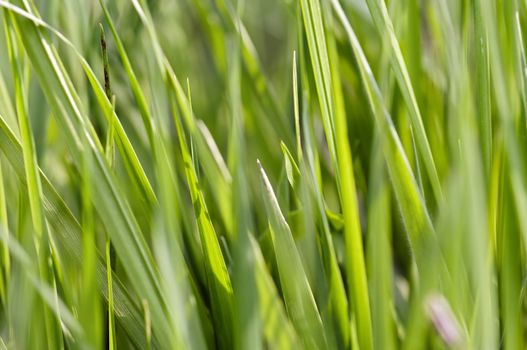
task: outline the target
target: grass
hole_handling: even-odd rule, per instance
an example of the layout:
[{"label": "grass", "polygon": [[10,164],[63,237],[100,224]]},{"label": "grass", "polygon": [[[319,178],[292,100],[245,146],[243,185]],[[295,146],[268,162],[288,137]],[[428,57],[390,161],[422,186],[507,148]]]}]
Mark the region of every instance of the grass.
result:
[{"label": "grass", "polygon": [[177,349],[519,349],[525,348],[525,284],[527,241],[527,109],[527,66],[525,44],[526,1],[264,0],[142,0],[118,1],[0,0],[0,289],[0,347],[11,349],[40,348]]}]

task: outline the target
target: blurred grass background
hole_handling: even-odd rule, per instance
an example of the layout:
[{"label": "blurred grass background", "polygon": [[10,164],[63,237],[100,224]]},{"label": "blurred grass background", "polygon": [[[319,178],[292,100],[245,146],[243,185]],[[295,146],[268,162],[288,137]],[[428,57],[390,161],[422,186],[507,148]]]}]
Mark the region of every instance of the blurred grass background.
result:
[{"label": "blurred grass background", "polygon": [[111,0],[0,0],[2,25],[0,32],[0,215],[1,234],[0,323],[1,347],[11,349],[114,348],[163,349],[523,349],[525,332],[525,268],[527,241],[527,138],[527,65],[524,40],[527,2],[520,0]]}]

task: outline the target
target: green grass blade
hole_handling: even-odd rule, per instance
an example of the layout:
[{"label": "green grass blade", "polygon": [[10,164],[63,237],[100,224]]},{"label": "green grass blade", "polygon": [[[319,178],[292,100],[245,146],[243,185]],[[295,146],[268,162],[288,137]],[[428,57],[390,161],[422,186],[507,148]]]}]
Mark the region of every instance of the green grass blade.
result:
[{"label": "green grass blade", "polygon": [[[115,320],[114,314],[115,314],[113,283],[112,269],[111,265],[110,242],[108,239],[106,243],[105,255],[106,259],[107,288],[108,302],[108,346],[110,350],[115,350],[117,343],[116,339]],[[145,341],[146,344],[146,338]]]},{"label": "green grass blade", "polygon": [[[58,253],[63,261],[80,268],[82,263],[82,240],[81,227],[64,201],[43,173],[39,170],[42,186],[45,215],[52,229],[56,236],[54,240],[57,244]],[[114,308],[117,319],[135,344],[140,347],[145,343],[142,334],[142,318],[135,303],[131,299],[120,280],[113,277],[114,298],[115,304]],[[22,146],[3,118],[0,117],[0,148],[11,166],[22,183],[26,183],[26,177],[22,160]],[[100,293],[107,299],[109,298],[107,281],[107,275],[104,260],[98,253],[97,277]]]},{"label": "green grass blade", "polygon": [[488,44],[488,34],[482,16],[482,0],[477,0],[474,4],[475,40],[476,38],[476,61],[477,77],[475,93],[480,102],[478,105],[480,117],[480,125],[483,155],[485,163],[485,168],[488,173],[490,171],[492,155],[492,126],[491,103],[490,76],[489,51]]},{"label": "green grass blade", "polygon": [[[78,131],[71,128],[73,123],[81,123],[89,135],[88,137],[93,139],[92,143],[95,147],[102,148],[93,128],[87,117],[81,114],[82,109],[79,98],[65,69],[55,49],[46,39],[46,34],[42,28],[46,28],[72,49],[77,56],[91,85],[106,119],[114,127],[118,141],[118,145],[125,160],[131,169],[132,175],[140,185],[146,198],[152,202],[156,202],[156,197],[133,148],[115,112],[112,104],[109,100],[88,63],[71,42],[59,32],[28,10],[0,1],[0,6],[28,20],[34,27],[32,37],[29,32],[24,32],[22,39],[27,48],[26,44],[31,45],[32,50],[27,50],[30,59],[38,55],[47,59],[41,63],[49,65],[51,69],[46,69],[42,66],[34,67],[39,77],[48,81],[50,85],[55,81],[59,90],[55,90],[56,93],[62,93],[66,104],[53,107],[58,109],[71,108],[70,118],[74,120],[61,121],[66,124],[78,144],[81,136],[77,135]],[[34,44],[28,44],[28,40],[32,40]]]},{"label": "green grass blade", "polygon": [[390,53],[393,69],[398,83],[410,113],[412,128],[414,130],[418,150],[422,156],[432,187],[436,201],[440,202],[442,198],[441,184],[440,180],[434,159],[424,126],[422,117],[412,83],[404,59],[403,55],[384,1],[380,0],[366,0],[370,13],[380,35],[386,35],[391,48]]},{"label": "green grass blade", "polygon": [[[161,295],[158,277],[150,251],[144,239],[136,221],[121,191],[116,185],[115,177],[111,174],[97,139],[93,139],[93,129],[86,125],[86,119],[80,115],[74,91],[58,61],[56,56],[49,47],[39,28],[35,26],[34,22],[21,18],[16,18],[18,32],[22,38],[49,103],[64,124],[70,147],[74,159],[79,159],[81,140],[86,138],[94,158],[94,164],[92,177],[94,198],[97,202],[96,208],[108,231],[119,255],[125,263],[124,265],[136,278],[131,281],[136,289],[148,299],[152,314],[153,322],[158,325],[156,329],[160,338],[170,338],[171,330],[167,327],[165,308]],[[113,110],[100,86],[99,95],[108,103],[107,108],[109,112]],[[77,115],[78,119],[67,119],[71,115]],[[42,56],[48,60],[41,60]]]},{"label": "green grass blade", "polygon": [[289,227],[279,207],[275,194],[264,170],[259,163],[262,179],[264,200],[267,212],[276,259],[280,277],[280,282],[288,312],[305,348],[312,349],[326,349],[328,346],[324,332],[321,319],[305,274],[304,269]]},{"label": "green grass blade", "polygon": [[[362,48],[348,20],[339,4],[336,0],[332,0],[336,13],[346,32],[356,58],[363,86],[366,92],[370,108],[374,117],[376,126],[380,131],[385,159],[392,184],[410,242],[414,250],[417,248],[420,235],[431,235],[434,231],[429,214],[411,169],[406,155],[392,121],[384,105],[384,101]],[[415,251],[416,255],[422,253]]]},{"label": "green grass blade", "polygon": [[359,340],[361,346],[366,349],[372,349],[372,340],[371,319],[362,242],[362,238],[356,193],[351,152],[349,146],[347,123],[340,83],[336,53],[333,42],[326,44],[325,33],[319,1],[312,1],[302,0],[301,4],[310,55],[325,127],[326,137],[335,170],[337,174],[337,183],[345,223],[346,261],[347,280],[350,287],[350,303],[357,321]]},{"label": "green grass blade", "polygon": [[[50,273],[47,261],[50,253],[48,242],[47,224],[42,213],[42,191],[38,169],[34,140],[27,112],[27,104],[28,102],[22,80],[24,76],[21,65],[22,57],[18,48],[20,41],[15,38],[14,31],[12,25],[13,17],[8,18],[4,18],[4,26],[6,33],[10,61],[11,63],[15,88],[16,113],[18,118],[18,123],[21,136],[24,166],[27,182],[27,191],[29,199],[33,229],[36,235],[35,240],[37,247],[40,276],[44,281],[49,283],[53,278]],[[58,348],[62,342],[62,338],[59,335],[58,325],[60,321],[55,320],[47,306],[43,305],[47,344],[49,348]]]},{"label": "green grass blade", "polygon": [[258,290],[259,300],[262,316],[263,331],[265,339],[273,349],[294,349],[300,346],[298,336],[285,311],[282,300],[281,300],[273,280],[267,268],[259,247],[255,240],[251,237],[251,245],[254,253],[255,261],[255,277]]},{"label": "green grass blade", "polygon": [[[233,247],[233,272],[234,302],[236,321],[236,349],[251,349],[258,350],[262,347],[260,317],[260,309],[259,304],[254,302],[257,298],[257,291],[255,277],[255,265],[251,247],[250,236],[253,229],[252,215],[249,210],[250,197],[247,180],[248,175],[244,165],[246,157],[246,142],[243,134],[246,122],[242,104],[241,65],[241,37],[235,32],[230,35],[231,47],[229,58],[229,97],[232,116],[231,137],[229,148],[229,160],[233,181],[232,191],[233,205],[234,238]],[[238,11],[241,6],[238,2]],[[237,27],[241,25],[240,21]]]},{"label": "green grass blade", "polygon": [[[368,226],[367,261],[372,310],[372,321],[375,326],[373,332],[375,349],[395,349],[395,326],[392,315],[394,304],[392,293],[393,284],[392,259],[391,214],[391,195],[382,156],[382,150],[378,140],[373,152],[371,176],[371,185],[369,201]],[[379,220],[382,216],[383,220]]]},{"label": "green grass blade", "polygon": [[178,115],[175,98],[176,91],[174,89],[173,85],[169,85],[168,90],[175,96],[172,100],[174,123],[176,125],[181,153],[183,161],[187,183],[194,208],[194,213],[197,223],[206,262],[207,279],[210,297],[213,301],[213,312],[212,313],[216,327],[222,331],[217,334],[219,342],[222,346],[228,347],[232,347],[234,343],[233,336],[233,303],[232,299],[233,293],[231,281],[222,252],[220,248],[218,237],[212,224],[199,182],[193,162]]}]

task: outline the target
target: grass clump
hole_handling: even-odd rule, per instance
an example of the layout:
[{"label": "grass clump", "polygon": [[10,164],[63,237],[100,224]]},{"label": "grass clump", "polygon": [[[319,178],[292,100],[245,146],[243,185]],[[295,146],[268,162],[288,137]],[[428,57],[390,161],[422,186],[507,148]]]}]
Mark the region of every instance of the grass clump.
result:
[{"label": "grass clump", "polygon": [[527,247],[527,151],[527,84],[524,33],[526,3],[521,1],[265,0],[140,0],[120,1],[0,0],[0,270],[0,347],[11,349],[33,348],[186,349],[521,349],[525,347],[525,267]]}]

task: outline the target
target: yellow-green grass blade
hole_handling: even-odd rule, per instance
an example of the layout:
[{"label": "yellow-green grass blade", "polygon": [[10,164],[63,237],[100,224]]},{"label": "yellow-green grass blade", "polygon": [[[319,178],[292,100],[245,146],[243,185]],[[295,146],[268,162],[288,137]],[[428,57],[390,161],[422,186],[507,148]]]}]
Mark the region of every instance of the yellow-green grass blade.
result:
[{"label": "yellow-green grass blade", "polygon": [[348,130],[343,98],[341,90],[335,44],[331,40],[327,43],[320,2],[316,0],[302,0],[301,5],[305,29],[319,101],[321,107],[327,140],[335,171],[337,175],[337,185],[345,224],[344,229],[346,248],[346,269],[350,304],[357,322],[359,342],[364,349],[371,349],[373,345],[372,341],[371,319],[362,241],[352,158],[348,137]]},{"label": "yellow-green grass blade", "polygon": [[[496,278],[493,266],[496,260],[492,248],[492,243],[488,220],[489,195],[485,185],[484,168],[485,164],[484,149],[479,151],[476,136],[469,124],[463,127],[465,134],[465,147],[461,162],[466,168],[461,171],[465,174],[465,180],[467,192],[467,197],[469,211],[466,216],[467,220],[467,226],[464,245],[465,253],[469,258],[466,263],[473,292],[473,313],[470,320],[472,328],[469,334],[474,347],[481,348],[486,346],[498,347],[499,334],[495,327],[498,317],[497,291],[494,282]],[[511,248],[511,254],[515,248]],[[474,120],[472,125],[476,124]]]},{"label": "yellow-green grass blade", "polygon": [[[80,303],[79,318],[84,330],[86,338],[86,342],[95,348],[102,347],[102,325],[100,321],[102,314],[99,301],[99,295],[97,285],[96,265],[97,261],[95,222],[94,213],[91,201],[92,194],[90,176],[92,164],[91,156],[87,151],[83,155],[83,177],[81,186],[82,206],[82,218],[81,218],[83,237],[82,242],[82,256],[83,264]],[[109,293],[111,299],[111,293]]]},{"label": "yellow-green grass blade", "polygon": [[396,349],[395,326],[393,318],[394,302],[392,293],[393,287],[392,257],[391,196],[390,188],[382,155],[380,141],[377,136],[374,142],[370,175],[371,176],[368,203],[369,201],[367,244],[367,261],[372,313],[372,324],[377,325],[373,329],[374,349]]},{"label": "yellow-green grass blade", "polygon": [[480,117],[480,130],[481,140],[485,169],[490,176],[492,153],[492,125],[491,102],[491,87],[489,55],[488,34],[488,30],[485,25],[482,15],[482,10],[483,2],[480,0],[474,1],[475,47],[476,45],[476,69],[477,71],[475,92],[478,102],[477,106]]},{"label": "yellow-green grass blade", "polygon": [[[521,303],[522,276],[521,245],[517,243],[520,239],[520,232],[514,211],[511,207],[515,204],[512,198],[512,182],[502,181],[501,216],[501,221],[498,226],[497,253],[498,257],[499,295],[502,319],[503,335],[503,341],[502,345],[504,349],[517,349],[524,348],[524,336],[522,324]],[[503,168],[502,172],[505,172],[502,176],[506,177],[507,170]]]},{"label": "yellow-green grass blade", "polygon": [[[302,107],[302,113],[300,117],[300,105],[293,107],[299,113],[295,115],[297,140],[305,148],[297,150],[300,166],[296,166],[293,158],[289,157],[294,169],[302,167],[302,171],[298,170],[298,182],[303,183],[308,194],[307,199],[315,201],[315,209],[319,215],[318,222],[317,238],[324,269],[329,286],[329,299],[328,310],[334,322],[329,323],[324,327],[334,327],[336,337],[339,346],[349,346],[352,332],[357,332],[353,329],[349,330],[356,325],[350,326],[350,319],[349,302],[344,285],[344,279],[341,272],[329,223],[332,219],[328,214],[327,207],[322,193],[323,189],[321,182],[322,178],[320,172],[319,155],[314,140],[314,133],[312,120],[309,116],[310,112],[309,107],[310,92],[307,83],[307,69],[306,65],[301,65]],[[304,46],[301,42],[299,58],[301,62],[305,60]],[[298,18],[299,33],[303,32],[302,19]],[[295,86],[296,79],[293,80],[293,93],[298,94],[298,86]],[[301,124],[303,131],[299,128]]]},{"label": "yellow-green grass blade", "polygon": [[321,108],[322,118],[328,146],[335,172],[339,174],[338,164],[336,152],[335,129],[334,105],[332,93],[333,88],[332,85],[330,66],[327,47],[325,37],[325,31],[319,1],[305,0],[300,1],[304,25],[312,67],[313,74],[316,84],[317,94]]},{"label": "yellow-green grass blade", "polygon": [[128,77],[133,94],[139,109],[140,114],[152,147],[153,137],[153,124],[146,98],[141,88],[131,64],[130,60],[111,17],[107,8],[103,0],[99,0],[100,4],[116,45],[122,63]]},{"label": "yellow-green grass blade", "polygon": [[[510,43],[498,39],[505,29],[498,23],[498,19],[494,15],[498,9],[496,3],[482,2],[481,7],[481,19],[488,32],[489,54],[489,61],[491,72],[494,101],[503,132],[504,151],[508,160],[505,164],[509,167],[511,171],[506,171],[514,189],[512,196],[514,201],[518,222],[518,227],[522,234],[522,241],[525,249],[527,245],[527,220],[523,213],[527,207],[527,189],[525,185],[527,174],[525,161],[521,158],[522,139],[519,135],[523,132],[524,124],[519,131],[517,121],[520,115],[520,96],[523,77],[524,73],[521,69],[521,58],[517,54],[507,55],[509,51],[503,51],[503,46]],[[513,31],[516,26],[515,14],[519,5],[515,2],[510,4],[513,11],[507,11],[510,7],[503,7],[504,19],[508,25],[512,25]],[[524,44],[518,39],[522,38],[516,34],[512,44],[516,52],[520,52]],[[511,62],[520,59],[519,63],[515,64]],[[447,11],[443,11],[445,17],[449,15]]]},{"label": "yellow-green grass blade", "polygon": [[331,234],[330,228],[321,193],[314,180],[312,169],[311,174],[307,175],[310,179],[309,187],[313,193],[320,218],[322,222],[317,234],[320,252],[323,262],[329,290],[329,299],[328,311],[333,319],[336,335],[340,346],[348,346],[350,341],[349,306],[343,279],[340,270]]},{"label": "yellow-green grass blade", "polygon": [[[210,218],[209,214],[199,182],[193,160],[188,146],[185,137],[179,115],[175,97],[176,92],[173,85],[168,85],[166,89],[172,94],[171,98],[174,123],[176,127],[179,143],[187,184],[194,209],[194,213],[200,236],[205,262],[208,288],[210,297],[213,301],[212,308],[212,314],[216,330],[219,344],[226,347],[233,347],[234,343],[233,335],[233,293],[231,281],[219,243],[219,239]],[[188,108],[192,114],[190,104]]]}]

